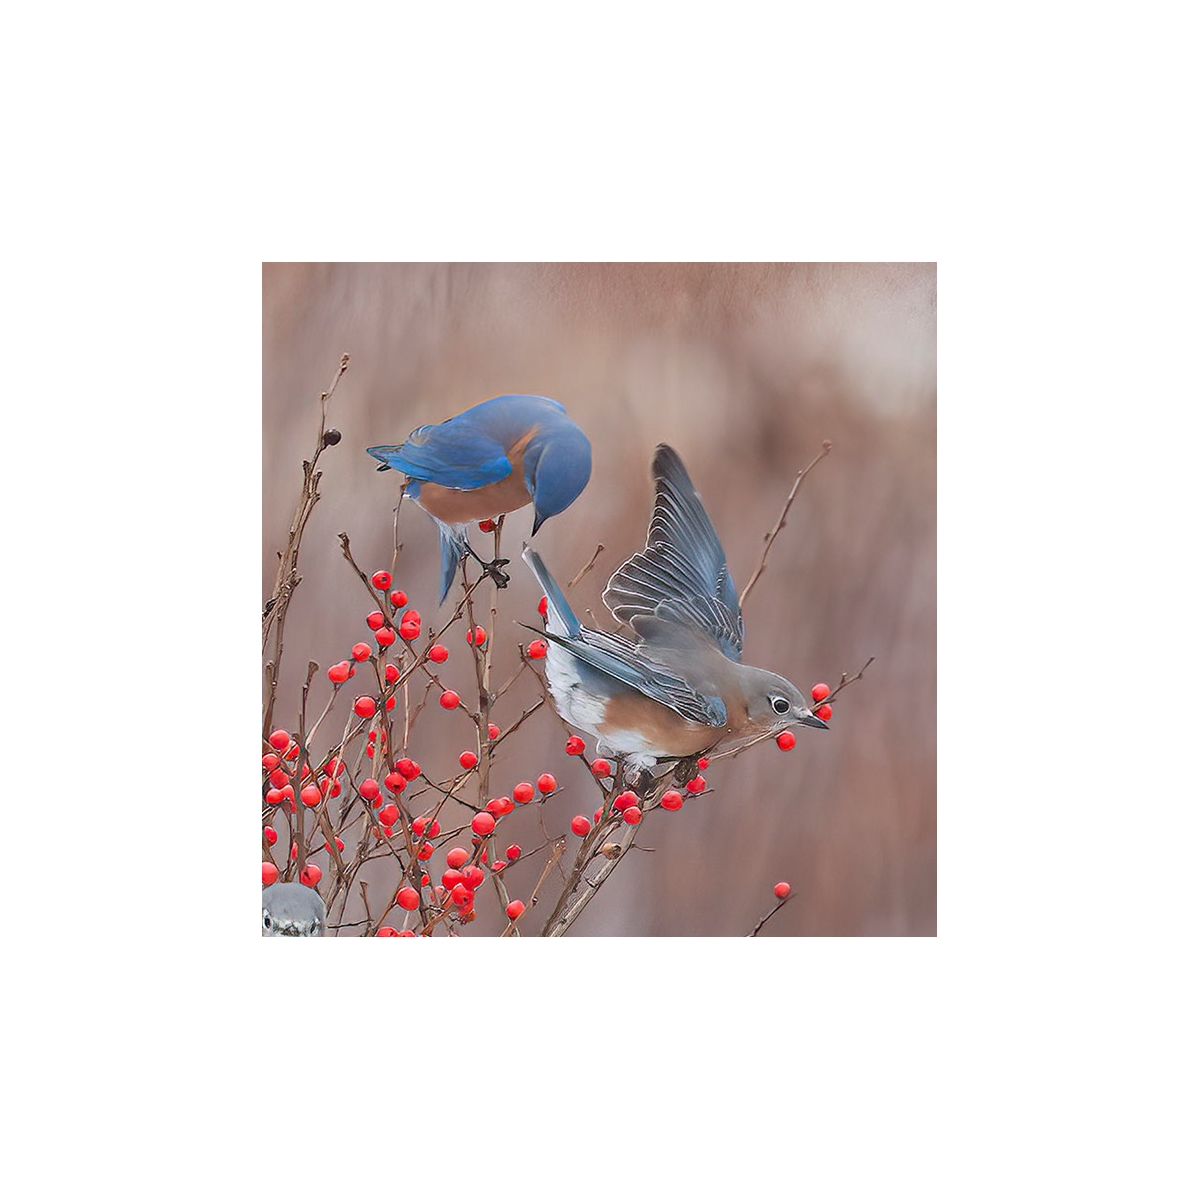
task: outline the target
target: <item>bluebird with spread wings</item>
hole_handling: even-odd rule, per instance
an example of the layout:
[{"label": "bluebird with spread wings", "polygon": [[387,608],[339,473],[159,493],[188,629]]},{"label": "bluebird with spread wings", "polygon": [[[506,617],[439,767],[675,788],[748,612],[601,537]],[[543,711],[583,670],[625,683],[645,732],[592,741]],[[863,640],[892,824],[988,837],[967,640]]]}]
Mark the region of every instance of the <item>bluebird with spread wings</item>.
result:
[{"label": "bluebird with spread wings", "polygon": [[644,770],[660,760],[709,752],[721,743],[776,732],[791,724],[827,729],[826,723],[810,711],[801,692],[783,676],[741,663],[744,628],[739,601],[719,539],[679,456],[670,446],[659,445],[653,461],[656,501],[645,548],[622,565],[609,580],[602,598],[616,619],[632,629],[633,638],[582,626],[538,554],[527,546],[522,554],[547,596],[547,682],[560,714],[568,722],[596,737],[599,753],[622,757],[636,770]]},{"label": "bluebird with spread wings", "polygon": [[471,548],[466,535],[467,524],[517,510],[532,502],[534,506],[533,535],[546,519],[564,511],[582,492],[591,474],[591,442],[555,399],[534,395],[505,395],[483,402],[442,423],[415,428],[403,445],[372,446],[366,452],[382,462],[378,470],[396,469],[407,477],[402,493],[415,500],[435,520],[440,535],[442,575],[439,603],[445,600],[464,552],[475,557],[502,587],[509,581],[501,569],[508,559],[485,564]]}]

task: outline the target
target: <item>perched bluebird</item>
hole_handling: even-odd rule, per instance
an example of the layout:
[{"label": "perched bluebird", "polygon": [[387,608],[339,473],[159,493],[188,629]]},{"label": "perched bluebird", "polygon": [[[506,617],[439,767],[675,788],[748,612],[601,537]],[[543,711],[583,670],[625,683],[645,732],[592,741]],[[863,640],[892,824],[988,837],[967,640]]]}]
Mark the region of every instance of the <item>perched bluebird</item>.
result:
[{"label": "perched bluebird", "polygon": [[473,555],[502,587],[509,581],[501,569],[509,560],[484,563],[470,547],[466,534],[467,524],[517,510],[532,501],[534,505],[533,535],[547,518],[562,512],[581,494],[591,475],[591,446],[585,433],[567,417],[563,406],[551,398],[533,395],[505,395],[483,402],[442,423],[417,427],[402,446],[372,446],[366,451],[382,463],[378,470],[396,469],[408,476],[403,491],[435,519],[440,534],[442,575],[439,603],[445,600],[464,552]]},{"label": "perched bluebird", "polygon": [[287,936],[296,937],[322,936],[326,915],[325,903],[315,889],[297,882],[277,882],[263,889],[263,937]]},{"label": "perched bluebird", "polygon": [[738,598],[719,539],[680,458],[670,446],[659,445],[652,463],[657,496],[645,548],[622,565],[608,582],[602,598],[616,619],[632,628],[635,639],[582,626],[536,552],[526,546],[522,554],[547,595],[547,682],[562,718],[596,737],[600,754],[621,756],[638,772],[661,760],[709,752],[721,743],[776,732],[791,724],[828,728],[807,706],[802,692],[780,675],[740,663],[744,629]]}]

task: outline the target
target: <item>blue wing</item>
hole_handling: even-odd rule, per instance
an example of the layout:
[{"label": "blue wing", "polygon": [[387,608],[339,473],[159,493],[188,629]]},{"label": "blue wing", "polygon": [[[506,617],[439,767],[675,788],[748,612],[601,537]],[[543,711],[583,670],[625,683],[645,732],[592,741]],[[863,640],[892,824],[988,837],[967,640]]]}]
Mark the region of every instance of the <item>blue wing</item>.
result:
[{"label": "blue wing", "polygon": [[726,706],[718,695],[703,695],[683,679],[660,664],[648,662],[640,652],[638,645],[618,635],[582,626],[537,553],[526,546],[522,556],[534,573],[547,596],[554,622],[564,632],[560,633],[547,628],[544,635],[576,658],[615,680],[670,708],[685,718],[703,725],[719,727],[725,724],[727,717]]},{"label": "blue wing", "polygon": [[440,424],[423,426],[413,431],[403,445],[369,447],[366,452],[388,466],[413,478],[460,490],[474,489],[503,480],[511,474],[512,468],[504,447],[472,423],[458,416]]},{"label": "blue wing", "polygon": [[617,619],[630,625],[645,638],[663,637],[672,626],[691,627],[714,639],[728,659],[740,663],[744,632],[740,606],[722,546],[681,460],[671,446],[659,445],[653,461],[656,500],[645,549],[634,555],[613,574],[604,591],[603,601]]}]

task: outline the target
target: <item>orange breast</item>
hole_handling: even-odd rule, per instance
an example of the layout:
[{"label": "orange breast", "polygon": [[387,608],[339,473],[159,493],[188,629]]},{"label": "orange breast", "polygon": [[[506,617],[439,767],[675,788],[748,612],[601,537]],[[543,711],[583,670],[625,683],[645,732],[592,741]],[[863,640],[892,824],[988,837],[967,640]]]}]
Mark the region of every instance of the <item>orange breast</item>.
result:
[{"label": "orange breast", "polygon": [[647,749],[664,756],[684,757],[712,747],[730,732],[727,727],[714,728],[690,722],[665,706],[636,692],[623,691],[608,702],[600,731],[605,740],[613,738],[618,731],[627,730],[632,734],[644,737]]},{"label": "orange breast", "polygon": [[532,499],[526,485],[523,463],[524,452],[537,430],[536,425],[516,442],[507,455],[513,469],[505,479],[473,490],[459,490],[428,482],[421,482],[419,503],[432,515],[449,524],[470,523],[514,511],[530,503]]}]

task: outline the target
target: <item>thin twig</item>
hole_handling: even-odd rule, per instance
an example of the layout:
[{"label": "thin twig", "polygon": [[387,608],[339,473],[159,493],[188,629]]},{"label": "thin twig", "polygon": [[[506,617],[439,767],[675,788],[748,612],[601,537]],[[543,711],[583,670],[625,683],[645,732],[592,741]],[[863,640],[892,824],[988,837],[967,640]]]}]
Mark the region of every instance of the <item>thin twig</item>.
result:
[{"label": "thin twig", "polygon": [[577,572],[575,576],[567,583],[566,587],[569,591],[584,578],[594,566],[598,557],[605,548],[604,544],[600,543],[587,564]]},{"label": "thin twig", "polygon": [[790,508],[804,479],[814,466],[831,451],[832,443],[826,439],[820,453],[806,466],[798,474],[776,523],[771,532],[767,535],[762,557],[754,573],[739,597],[739,607],[743,607],[751,590],[764,571],[768,555],[776,538],[784,526]]},{"label": "thin twig", "polygon": [[747,936],[755,938],[770,918],[782,908],[787,901],[788,897],[784,897],[763,917],[759,921]]}]

